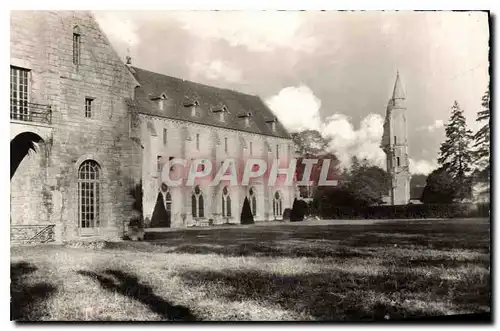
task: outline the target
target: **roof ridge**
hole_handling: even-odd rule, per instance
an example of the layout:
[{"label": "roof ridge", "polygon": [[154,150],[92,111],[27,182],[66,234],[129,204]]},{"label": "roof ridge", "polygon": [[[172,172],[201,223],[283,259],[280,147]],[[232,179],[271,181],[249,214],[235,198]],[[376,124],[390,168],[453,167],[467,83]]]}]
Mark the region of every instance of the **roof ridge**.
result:
[{"label": "roof ridge", "polygon": [[161,73],[154,71],[137,67],[135,66],[130,66],[135,70],[139,70],[154,74],[163,76],[190,83],[209,88],[214,89],[222,90],[242,95],[247,96],[253,97],[260,98],[260,96],[252,94],[246,93],[232,89],[220,87],[215,86],[201,83],[186,79]]}]

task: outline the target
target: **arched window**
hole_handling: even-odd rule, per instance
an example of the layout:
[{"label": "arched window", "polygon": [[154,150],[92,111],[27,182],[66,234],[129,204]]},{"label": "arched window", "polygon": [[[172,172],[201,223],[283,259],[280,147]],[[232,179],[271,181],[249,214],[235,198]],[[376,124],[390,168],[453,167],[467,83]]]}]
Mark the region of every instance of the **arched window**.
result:
[{"label": "arched window", "polygon": [[79,228],[94,228],[100,226],[100,168],[97,162],[91,160],[87,160],[80,165],[78,173],[78,191],[79,213]]},{"label": "arched window", "polygon": [[257,215],[256,210],[257,212],[257,202],[255,190],[252,186],[249,190],[249,200],[252,213],[253,217]]},{"label": "arched window", "polygon": [[231,217],[231,200],[227,186],[223,188],[222,195],[222,216],[225,217]]},{"label": "arched window", "polygon": [[282,214],[282,199],[280,194],[279,191],[276,191],[273,200],[273,214],[276,218],[276,216],[281,216]]},{"label": "arched window", "polygon": [[163,193],[164,197],[165,208],[168,213],[172,212],[171,211],[172,199],[170,191],[168,187],[165,183],[162,183],[160,188]]},{"label": "arched window", "polygon": [[192,194],[192,202],[191,200],[192,206],[192,216],[194,217],[198,217],[203,218],[204,216],[204,204],[203,195],[201,190],[197,184]]}]

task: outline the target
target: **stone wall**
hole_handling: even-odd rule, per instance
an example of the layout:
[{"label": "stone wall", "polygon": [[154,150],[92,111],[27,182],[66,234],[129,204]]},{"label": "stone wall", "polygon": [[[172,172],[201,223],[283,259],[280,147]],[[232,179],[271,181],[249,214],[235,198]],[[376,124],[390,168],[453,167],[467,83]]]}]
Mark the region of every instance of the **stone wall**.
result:
[{"label": "stone wall", "polygon": [[[126,101],[133,98],[133,91],[136,83],[128,70],[112,48],[90,13],[78,11],[73,12],[63,11],[52,12],[40,11],[12,11],[11,16],[11,65],[30,69],[30,101],[53,106],[52,133],[50,137],[50,148],[44,167],[38,160],[24,159],[15,176],[24,179],[11,181],[12,192],[25,192],[25,196],[15,193],[13,198],[19,201],[36,201],[43,196],[48,214],[47,221],[56,225],[57,241],[79,238],[77,177],[79,165],[87,159],[98,161],[101,171],[101,228],[97,235],[103,238],[115,238],[122,235],[123,221],[132,216],[132,198],[129,192],[140,180],[140,145],[131,138],[130,127],[130,116]],[[39,210],[31,205],[20,218],[18,208],[14,206],[11,211],[14,224],[37,222]],[[81,35],[81,60],[79,65],[73,64],[73,30],[77,25]],[[91,118],[85,118],[85,98],[93,98]],[[46,173],[43,185],[37,180],[35,164],[40,164],[39,173]],[[29,181],[34,189],[27,191],[24,187]]]},{"label": "stone wall", "polygon": [[[211,160],[213,166],[219,168],[224,160],[231,158],[237,161],[237,171],[242,174],[245,161],[250,158],[263,159],[272,164],[272,160],[276,154],[276,145],[279,149],[280,168],[287,166],[289,158],[293,157],[293,144],[291,140],[260,135],[180,121],[140,114],[139,119],[141,142],[144,147],[142,159],[143,165],[142,173],[144,217],[151,219],[156,203],[162,180],[158,165],[160,159],[160,167],[172,157],[190,160],[197,158],[206,158]],[[227,185],[230,192],[232,217],[228,220],[233,223],[240,223],[240,216],[243,203],[250,187],[254,187],[257,199],[257,210],[256,221],[274,220],[272,200],[277,188],[280,192],[283,200],[282,209],[291,208],[295,194],[295,187],[269,187],[265,178],[250,180],[250,185],[246,186],[225,184],[221,182],[219,186],[210,186],[210,179],[200,181],[200,185],[204,198],[205,219],[213,218],[214,223],[222,223],[227,221],[222,218],[222,189]],[[189,226],[195,223],[191,211],[191,197],[194,186],[169,187],[172,198],[171,227],[177,227]],[[173,179],[177,179],[179,174],[177,169],[172,174]],[[164,143],[164,128],[167,135]],[[197,145],[197,135],[199,135],[199,145]]]}]

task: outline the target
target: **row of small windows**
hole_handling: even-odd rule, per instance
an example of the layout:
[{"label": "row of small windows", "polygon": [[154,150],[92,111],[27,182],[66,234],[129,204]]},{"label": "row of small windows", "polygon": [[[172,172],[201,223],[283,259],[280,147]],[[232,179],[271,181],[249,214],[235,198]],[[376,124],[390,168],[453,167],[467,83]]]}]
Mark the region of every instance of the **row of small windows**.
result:
[{"label": "row of small windows", "polygon": [[[166,146],[168,141],[168,131],[165,127],[163,130],[163,145]],[[195,137],[196,150],[200,150],[200,135],[198,132]],[[224,136],[224,152],[228,154],[228,138]],[[249,148],[249,153],[252,157],[253,155],[253,142],[250,141],[248,146]],[[276,144],[276,158],[279,159],[279,144]]]}]

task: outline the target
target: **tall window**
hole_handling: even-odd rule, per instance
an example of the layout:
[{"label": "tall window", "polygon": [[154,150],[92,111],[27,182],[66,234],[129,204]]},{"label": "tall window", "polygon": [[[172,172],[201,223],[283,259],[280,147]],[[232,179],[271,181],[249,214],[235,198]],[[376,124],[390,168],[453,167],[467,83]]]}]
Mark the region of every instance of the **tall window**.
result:
[{"label": "tall window", "polygon": [[275,217],[283,215],[282,214],[282,199],[280,193],[277,191],[276,191],[274,196],[273,203],[273,214]]},{"label": "tall window", "polygon": [[222,216],[225,217],[231,217],[231,200],[227,186],[223,188],[222,201]]},{"label": "tall window", "polygon": [[204,204],[203,195],[199,186],[196,186],[192,194],[192,202],[191,200],[192,208],[192,216],[195,218],[203,218],[204,216]]},{"label": "tall window", "polygon": [[400,157],[398,157],[396,158],[397,164],[398,168],[400,165]]},{"label": "tall window", "polygon": [[28,106],[29,98],[28,89],[29,79],[28,81],[29,74],[29,70],[10,66],[10,115],[12,119],[28,121],[29,119],[29,110]]},{"label": "tall window", "polygon": [[162,161],[162,157],[163,156],[159,155],[157,157],[157,172],[160,173],[162,172],[162,168],[163,166]]},{"label": "tall window", "polygon": [[250,140],[249,145],[250,154],[252,157],[253,153],[253,145],[251,141]]},{"label": "tall window", "polygon": [[199,150],[200,146],[200,142],[199,137],[200,139],[198,132],[196,135],[196,149]]},{"label": "tall window", "polygon": [[87,118],[91,118],[92,116],[92,106],[93,98],[85,98],[85,117]]},{"label": "tall window", "polygon": [[397,144],[397,136],[394,136],[394,144]]},{"label": "tall window", "polygon": [[276,147],[276,159],[279,159],[279,144],[277,144]]},{"label": "tall window", "polygon": [[88,160],[83,162],[78,171],[78,179],[79,223],[79,228],[94,228],[100,226],[100,179],[100,169],[98,163],[92,160]]},{"label": "tall window", "polygon": [[250,188],[249,191],[249,195],[250,205],[253,216],[256,216],[257,206],[256,196],[254,188]]},{"label": "tall window", "polygon": [[81,37],[80,30],[78,26],[75,26],[73,30],[73,64],[75,65],[79,65],[80,63],[81,43]]},{"label": "tall window", "polygon": [[228,139],[226,136],[224,139],[224,148],[226,154],[228,151]]},{"label": "tall window", "polygon": [[163,130],[163,145],[166,145],[167,143],[167,130],[165,127]]}]

